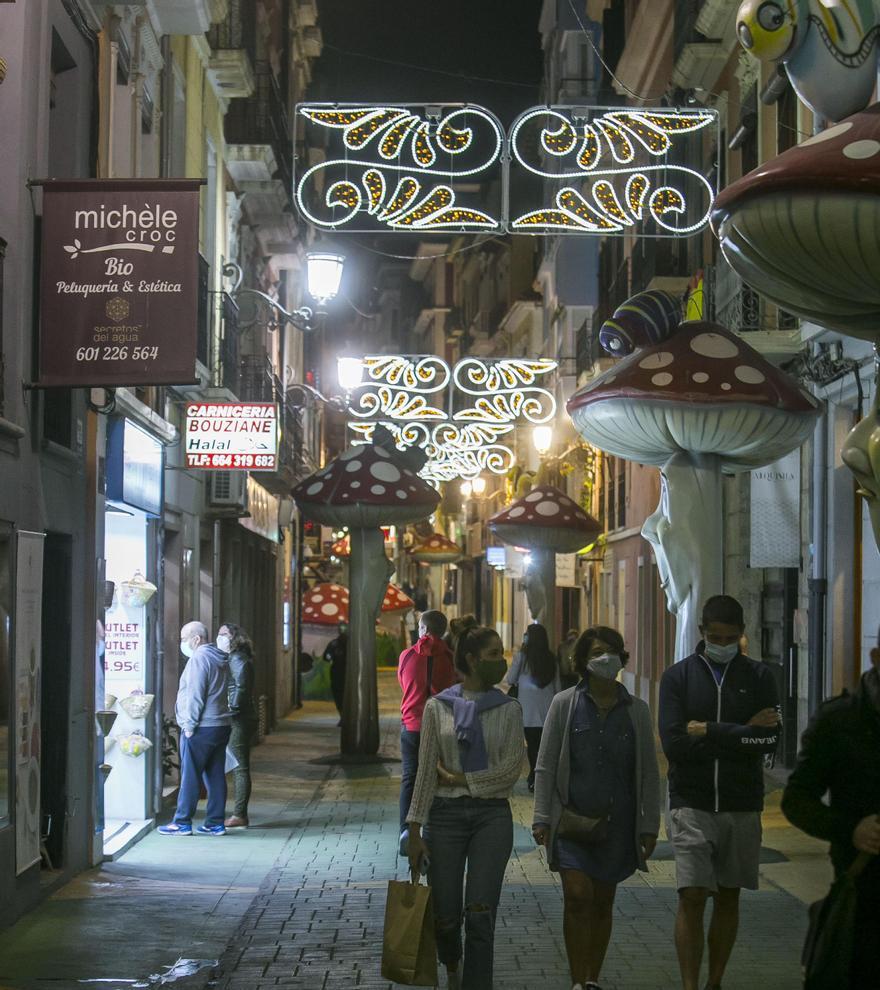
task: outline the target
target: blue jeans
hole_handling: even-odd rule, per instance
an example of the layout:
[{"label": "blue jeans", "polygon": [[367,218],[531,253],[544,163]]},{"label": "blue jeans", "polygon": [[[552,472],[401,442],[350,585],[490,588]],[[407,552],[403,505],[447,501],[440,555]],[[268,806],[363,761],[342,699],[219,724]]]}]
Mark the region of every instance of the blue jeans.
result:
[{"label": "blue jeans", "polygon": [[402,831],[406,822],[406,818],[412,799],[415,781],[418,769],[418,759],[420,740],[420,731],[412,731],[402,727],[400,737],[401,759],[402,766],[399,805],[400,831]]},{"label": "blue jeans", "polygon": [[429,883],[432,889],[438,957],[445,965],[456,963],[462,958],[461,921],[464,912],[465,943],[461,990],[492,990],[495,920],[506,866],[513,848],[513,827],[510,807],[507,799],[482,799],[465,797],[453,799],[436,798],[432,805],[424,837],[430,851]]},{"label": "blue jeans", "polygon": [[227,791],[225,772],[225,751],[230,735],[230,726],[196,727],[190,738],[181,732],[181,780],[176,811],[173,820],[175,824],[190,825],[198,804],[200,784],[203,778],[207,791],[207,804],[205,826],[215,826],[224,824]]}]

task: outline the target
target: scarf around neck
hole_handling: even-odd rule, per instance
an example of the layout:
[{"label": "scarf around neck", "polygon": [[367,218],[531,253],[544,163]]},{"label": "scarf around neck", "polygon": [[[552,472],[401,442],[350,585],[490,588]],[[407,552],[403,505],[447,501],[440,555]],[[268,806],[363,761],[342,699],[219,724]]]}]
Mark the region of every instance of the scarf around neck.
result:
[{"label": "scarf around neck", "polygon": [[462,769],[466,773],[488,769],[488,756],[479,715],[483,712],[508,703],[513,703],[513,699],[494,687],[472,699],[464,697],[462,684],[457,684],[434,696],[438,700],[452,707],[454,726]]}]

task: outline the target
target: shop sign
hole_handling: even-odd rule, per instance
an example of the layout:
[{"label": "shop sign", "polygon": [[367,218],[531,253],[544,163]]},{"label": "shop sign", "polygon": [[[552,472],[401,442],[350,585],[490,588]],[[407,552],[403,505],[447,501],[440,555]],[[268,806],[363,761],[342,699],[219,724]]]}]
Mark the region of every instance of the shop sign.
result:
[{"label": "shop sign", "polygon": [[506,568],[506,547],[491,546],[486,548],[486,563],[493,568]]},{"label": "shop sign", "polygon": [[108,430],[106,496],[110,499],[128,504],[152,515],[161,515],[163,499],[163,451],[161,442],[125,418],[112,421]]},{"label": "shop sign", "polygon": [[111,687],[131,686],[131,682],[135,682],[134,687],[142,687],[144,680],[144,626],[145,610],[144,606],[127,608],[117,604],[106,613],[105,632],[105,682],[108,692]]},{"label": "shop sign", "polygon": [[277,471],[278,435],[278,416],[276,403],[221,403],[195,402],[187,405],[185,436],[186,468],[261,471]]},{"label": "shop sign", "polygon": [[238,519],[241,525],[252,532],[273,542],[279,542],[279,534],[278,517],[280,500],[269,492],[254,479],[250,475],[247,479],[248,510],[251,516]]},{"label": "shop sign", "polygon": [[800,536],[800,452],[799,448],[775,463],[751,472],[751,515],[750,566],[754,568],[799,568],[801,555]]},{"label": "shop sign", "polygon": [[198,233],[200,180],[64,180],[43,182],[43,199],[39,384],[43,386],[106,386],[184,384],[194,379],[198,314]]},{"label": "shop sign", "polygon": [[17,538],[16,567],[15,646],[15,782],[16,801],[15,842],[16,874],[21,873],[40,859],[40,779],[41,720],[42,582],[44,533],[19,531]]},{"label": "shop sign", "polygon": [[576,559],[576,554],[572,553],[568,554],[556,554],[556,587],[580,587],[577,580]]}]

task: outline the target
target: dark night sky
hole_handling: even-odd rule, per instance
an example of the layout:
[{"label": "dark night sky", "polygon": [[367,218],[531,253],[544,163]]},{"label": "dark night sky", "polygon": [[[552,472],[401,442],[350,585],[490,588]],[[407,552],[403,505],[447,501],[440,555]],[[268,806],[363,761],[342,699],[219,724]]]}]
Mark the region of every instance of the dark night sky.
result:
[{"label": "dark night sky", "polygon": [[344,0],[319,0],[319,20],[325,45],[308,96],[313,100],[337,102],[468,102],[480,104],[495,112],[504,124],[509,124],[521,110],[536,103],[542,74],[542,57],[538,27],[542,0]]}]

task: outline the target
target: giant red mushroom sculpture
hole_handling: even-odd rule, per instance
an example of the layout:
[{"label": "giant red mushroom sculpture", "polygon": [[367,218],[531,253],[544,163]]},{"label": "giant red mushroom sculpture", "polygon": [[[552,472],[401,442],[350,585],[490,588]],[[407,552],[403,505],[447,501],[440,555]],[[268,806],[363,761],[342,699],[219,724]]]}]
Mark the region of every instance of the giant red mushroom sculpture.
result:
[{"label": "giant red mushroom sculpture", "polygon": [[715,324],[695,321],[682,323],[671,338],[632,354],[570,398],[567,408],[578,432],[594,446],[616,456],[661,468],[661,498],[657,511],[645,523],[641,532],[653,546],[669,609],[677,616],[676,661],[690,654],[698,641],[699,609],[706,597],[723,591],[721,472],[735,473],[767,465],[800,446],[811,432],[821,407],[811,395],[730,331]]},{"label": "giant red mushroom sculpture", "polygon": [[764,297],[798,316],[849,335],[873,341],[880,339],[880,183],[880,103],[811,137],[737,180],[721,192],[713,205],[712,224],[726,259],[738,274]]},{"label": "giant red mushroom sculpture", "polygon": [[462,550],[457,544],[440,533],[434,533],[414,546],[408,551],[411,558],[419,562],[434,565],[457,562],[462,556]]},{"label": "giant red mushroom sculpture", "polygon": [[307,624],[336,626],[341,622],[349,622],[349,591],[345,586],[334,583],[325,582],[314,585],[303,594],[301,620]]},{"label": "giant red mushroom sculpture", "polygon": [[384,553],[383,525],[405,525],[429,516],[439,501],[439,493],[418,476],[420,451],[415,448],[401,454],[388,431],[378,427],[371,444],[352,447],[323,469],[303,481],[292,492],[304,516],[328,526],[348,526],[350,541],[350,628],[342,720],[341,747],[344,754],[376,754],[379,744],[378,710],[375,662],[375,625],[393,568]]},{"label": "giant red mushroom sculpture", "polygon": [[502,542],[529,549],[531,560],[526,577],[526,592],[532,618],[545,626],[552,646],[557,636],[555,608],[556,554],[577,552],[592,543],[601,531],[601,525],[555,486],[543,485],[533,489],[527,494],[490,518],[489,527]]}]

